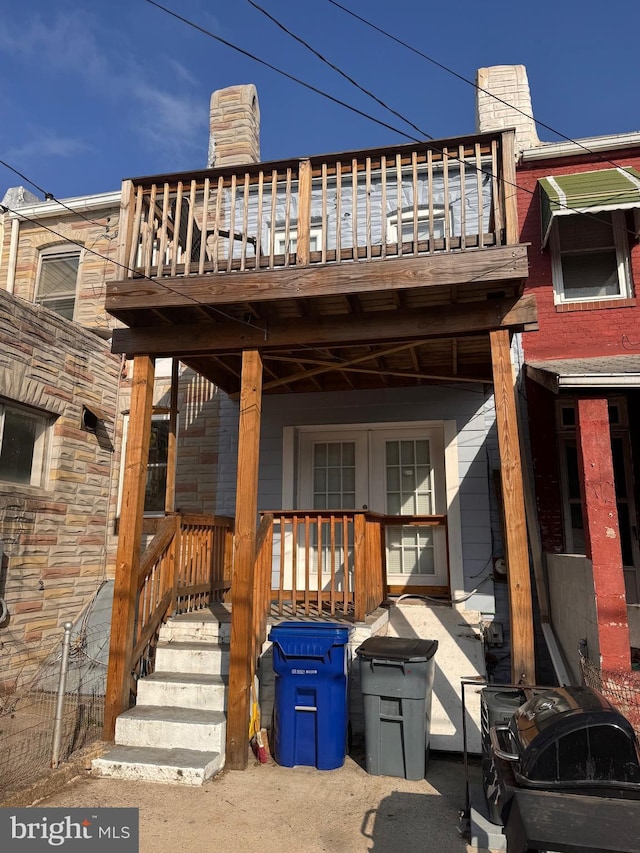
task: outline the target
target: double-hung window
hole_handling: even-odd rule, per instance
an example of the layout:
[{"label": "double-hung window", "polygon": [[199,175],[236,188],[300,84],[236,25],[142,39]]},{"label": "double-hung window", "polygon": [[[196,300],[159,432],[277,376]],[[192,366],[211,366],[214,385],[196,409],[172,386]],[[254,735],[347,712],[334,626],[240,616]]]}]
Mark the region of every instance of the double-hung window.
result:
[{"label": "double-hung window", "polygon": [[624,298],[631,295],[628,256],[628,247],[624,211],[608,211],[599,213],[590,213],[558,217],[551,234],[551,245],[554,288],[557,302],[600,300],[615,298]]},{"label": "double-hung window", "polygon": [[45,466],[47,429],[50,422],[50,417],[36,411],[11,402],[0,401],[0,481],[29,486],[42,486]]},{"label": "double-hung window", "polygon": [[81,251],[57,251],[46,252],[41,255],[39,269],[35,301],[69,320],[73,320],[75,311],[78,278]]}]

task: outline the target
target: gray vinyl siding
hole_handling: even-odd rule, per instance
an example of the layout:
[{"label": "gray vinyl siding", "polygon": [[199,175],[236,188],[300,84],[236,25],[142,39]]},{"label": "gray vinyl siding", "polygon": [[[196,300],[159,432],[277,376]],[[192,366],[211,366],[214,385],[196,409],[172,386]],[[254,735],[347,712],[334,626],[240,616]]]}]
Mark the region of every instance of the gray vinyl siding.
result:
[{"label": "gray vinyl siding", "polygon": [[[500,549],[498,516],[490,496],[488,459],[492,461],[497,453],[492,390],[478,386],[416,388],[268,396],[263,399],[258,504],[260,511],[282,508],[283,428],[290,426],[326,425],[455,420],[458,428],[458,464],[465,587],[465,593],[480,588],[467,602],[467,608],[490,614],[494,612],[495,604],[491,575],[493,548]],[[233,515],[235,511],[235,492],[238,407],[237,402],[228,400],[221,408],[221,432],[226,438],[224,452],[220,455],[217,512]]]}]

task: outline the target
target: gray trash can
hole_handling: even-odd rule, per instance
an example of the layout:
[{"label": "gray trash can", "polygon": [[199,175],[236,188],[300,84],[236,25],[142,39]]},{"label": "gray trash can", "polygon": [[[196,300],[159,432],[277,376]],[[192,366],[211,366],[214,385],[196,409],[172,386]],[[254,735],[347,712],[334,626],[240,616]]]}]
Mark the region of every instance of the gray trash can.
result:
[{"label": "gray trash can", "polygon": [[364,709],[366,762],[367,772],[373,775],[387,775],[417,780],[425,778],[429,750],[432,691],[435,665],[434,656],[438,646],[438,641],[387,637],[370,637],[356,651],[359,660]]}]

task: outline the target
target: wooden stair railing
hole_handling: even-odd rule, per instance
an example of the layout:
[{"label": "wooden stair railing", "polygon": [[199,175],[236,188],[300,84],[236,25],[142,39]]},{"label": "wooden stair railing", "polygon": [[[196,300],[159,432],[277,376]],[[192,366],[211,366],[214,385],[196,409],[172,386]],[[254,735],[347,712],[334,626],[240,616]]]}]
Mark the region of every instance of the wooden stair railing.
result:
[{"label": "wooden stair railing", "polygon": [[160,627],[171,615],[191,612],[205,608],[213,601],[220,600],[231,587],[232,563],[233,519],[226,517],[174,514],[160,520],[156,533],[141,559],[136,587],[135,618],[130,647],[130,657],[125,671],[129,677],[129,695],[134,699],[137,689],[137,680],[153,671],[153,660]]}]

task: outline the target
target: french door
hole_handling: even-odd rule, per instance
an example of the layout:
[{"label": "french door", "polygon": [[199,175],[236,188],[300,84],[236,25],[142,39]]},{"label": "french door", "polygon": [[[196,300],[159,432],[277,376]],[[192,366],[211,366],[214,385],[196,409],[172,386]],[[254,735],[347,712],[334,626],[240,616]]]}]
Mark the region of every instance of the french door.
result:
[{"label": "french door", "polygon": [[[447,585],[446,527],[415,523],[415,516],[445,515],[446,511],[443,440],[441,427],[378,426],[324,430],[301,430],[299,444],[299,477],[297,506],[301,509],[330,510],[367,510],[398,518],[398,523],[385,524],[385,538],[388,585],[398,587]],[[413,518],[403,525],[402,516]],[[319,550],[327,543],[315,543]]]}]

